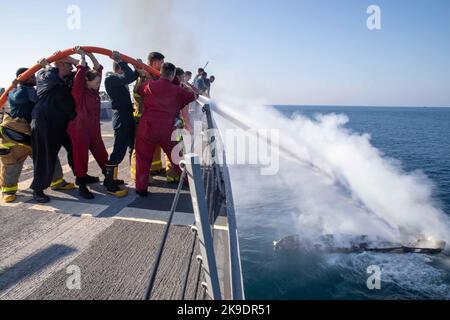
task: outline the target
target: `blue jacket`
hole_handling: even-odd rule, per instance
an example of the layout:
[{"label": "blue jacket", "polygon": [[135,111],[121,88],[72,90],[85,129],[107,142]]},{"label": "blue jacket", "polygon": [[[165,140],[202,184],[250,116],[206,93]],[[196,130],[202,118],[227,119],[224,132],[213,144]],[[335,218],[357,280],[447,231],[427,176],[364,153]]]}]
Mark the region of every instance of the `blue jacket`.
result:
[{"label": "blue jacket", "polygon": [[70,84],[66,81],[61,79],[58,74],[59,72],[58,68],[53,67],[45,69],[39,71],[36,77],[37,83],[37,89],[38,101],[32,112],[32,119],[48,124],[54,127],[66,128],[69,121],[75,118],[76,116],[74,101],[72,97]]},{"label": "blue jacket", "polygon": [[8,96],[8,100],[10,107],[10,114],[12,118],[21,118],[25,119],[29,123],[31,123],[31,119],[32,111],[37,101],[37,94],[36,89],[32,86],[20,85],[11,91]]},{"label": "blue jacket", "polygon": [[207,87],[205,81],[202,77],[198,77],[194,82],[194,87],[198,89],[200,93],[204,93],[207,89]]},{"label": "blue jacket", "polygon": [[136,81],[138,76],[136,71],[134,71],[124,62],[120,62],[119,65],[124,73],[122,74],[113,73],[107,76],[105,80],[105,87],[108,94],[111,100],[112,105],[112,109],[122,111],[133,112],[133,106],[128,85]]}]

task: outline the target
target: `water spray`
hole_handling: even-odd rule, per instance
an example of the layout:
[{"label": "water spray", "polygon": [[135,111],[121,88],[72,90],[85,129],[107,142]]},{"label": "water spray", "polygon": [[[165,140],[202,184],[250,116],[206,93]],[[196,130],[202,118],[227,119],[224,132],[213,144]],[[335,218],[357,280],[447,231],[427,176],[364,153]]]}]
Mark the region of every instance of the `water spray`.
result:
[{"label": "water spray", "polygon": [[[346,192],[355,202],[358,207],[390,229],[396,236],[400,236],[400,231],[396,226],[377,214],[366,205],[363,200],[359,198],[356,194],[352,193],[343,177],[337,177],[333,174],[327,172],[313,163],[300,157],[300,156],[281,143],[279,144],[274,143],[269,137],[261,133],[261,138],[266,139],[267,143],[272,149],[276,148],[284,158],[292,160],[306,167],[328,179],[341,190]],[[219,105],[207,97],[200,96],[198,102],[202,105],[209,104],[212,111],[229,121],[241,129],[252,132],[256,124],[252,127],[251,121],[248,119],[245,121],[238,119],[238,115],[242,119],[242,115],[233,114],[232,111]]]}]

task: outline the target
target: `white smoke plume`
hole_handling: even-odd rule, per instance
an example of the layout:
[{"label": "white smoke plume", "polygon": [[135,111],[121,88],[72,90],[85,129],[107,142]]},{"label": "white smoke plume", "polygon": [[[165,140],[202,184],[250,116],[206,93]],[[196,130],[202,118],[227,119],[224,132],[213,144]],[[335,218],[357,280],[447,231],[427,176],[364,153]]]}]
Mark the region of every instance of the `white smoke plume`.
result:
[{"label": "white smoke plume", "polygon": [[122,18],[120,20],[128,35],[127,39],[135,50],[142,54],[147,54],[152,51],[157,51],[162,53],[166,56],[166,60],[186,69],[197,64],[198,59],[196,41],[193,35],[186,31],[183,25],[187,21],[185,16],[183,20],[179,10],[179,3],[175,0],[132,0],[128,1],[121,1],[121,10]]},{"label": "white smoke plume", "polygon": [[[298,223],[298,231],[304,234],[347,234],[376,236],[392,241],[411,241],[421,235],[430,236],[450,242],[450,225],[449,218],[432,199],[433,183],[421,171],[405,172],[399,161],[388,158],[371,144],[370,135],[351,131],[345,126],[349,120],[347,116],[335,114],[319,115],[312,119],[299,114],[289,119],[271,107],[232,104],[236,107],[219,104],[218,109],[252,128],[280,129],[281,146],[289,150],[288,158],[281,161],[277,183],[270,187],[274,189],[282,188],[298,209],[294,214]],[[263,198],[264,176],[260,176],[258,181],[254,181],[244,187],[248,192],[257,193]],[[220,118],[219,125],[222,130],[231,126],[229,122]],[[287,156],[285,152],[281,152],[281,157]],[[291,154],[296,154],[293,160]]]}]

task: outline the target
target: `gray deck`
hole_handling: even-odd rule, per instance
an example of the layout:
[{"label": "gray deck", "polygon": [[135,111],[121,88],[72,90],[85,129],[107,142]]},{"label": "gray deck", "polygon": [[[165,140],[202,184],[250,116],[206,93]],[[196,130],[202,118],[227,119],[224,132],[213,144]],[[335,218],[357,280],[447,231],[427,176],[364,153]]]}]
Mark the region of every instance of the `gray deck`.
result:
[{"label": "gray deck", "polygon": [[[101,184],[94,185],[92,189],[96,197],[94,201],[80,199],[76,190],[64,193],[48,191],[53,201],[43,206],[32,202],[29,187],[32,175],[32,166],[28,159],[21,178],[19,197],[17,204],[0,204],[0,299],[142,299],[172,201],[176,186],[167,185],[162,179],[156,181],[148,198],[139,199],[131,187],[127,197],[119,199],[106,195]],[[189,227],[194,221],[192,205],[188,190],[183,190],[157,278],[157,282],[152,299],[180,299],[184,277],[190,258],[190,249],[194,239]],[[200,288],[196,298],[194,295],[199,265],[193,261],[186,295],[187,299],[202,299],[203,292]],[[81,290],[69,290],[65,283],[71,275],[67,273],[68,266],[79,266],[81,273]],[[226,256],[223,248],[226,244],[226,225],[217,227],[218,249]],[[104,143],[110,153],[113,140],[110,122],[103,125]],[[128,158],[121,166],[119,175],[133,187],[130,181]],[[60,156],[67,181],[75,181],[62,151]],[[218,256],[220,271],[223,277],[227,277],[226,258]],[[100,176],[100,170],[91,157],[90,174]],[[199,253],[197,246],[192,259]]]}]

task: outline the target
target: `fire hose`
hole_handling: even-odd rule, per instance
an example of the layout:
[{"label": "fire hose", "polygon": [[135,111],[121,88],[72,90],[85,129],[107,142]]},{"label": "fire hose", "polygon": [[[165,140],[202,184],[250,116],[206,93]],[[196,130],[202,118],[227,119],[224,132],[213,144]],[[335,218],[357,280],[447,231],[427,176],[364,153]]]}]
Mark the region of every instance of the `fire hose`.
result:
[{"label": "fire hose", "polygon": [[[125,55],[121,54],[120,56],[121,60],[125,62],[133,65],[139,69],[143,69],[153,75],[159,77],[161,72],[145,64],[139,62],[135,59]],[[71,48],[59,52],[47,58],[47,61],[50,63],[60,60],[71,55],[76,54],[75,49]],[[80,48],[86,52],[99,54],[111,57],[114,51],[98,47],[88,46],[84,46]],[[18,77],[16,80],[20,82],[25,81],[37,72],[43,67],[38,64],[36,64]],[[12,84],[3,94],[0,98],[0,112],[7,100],[8,94],[14,87]]]}]

